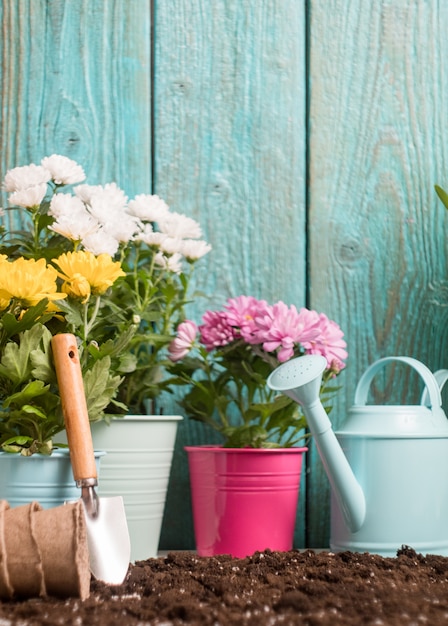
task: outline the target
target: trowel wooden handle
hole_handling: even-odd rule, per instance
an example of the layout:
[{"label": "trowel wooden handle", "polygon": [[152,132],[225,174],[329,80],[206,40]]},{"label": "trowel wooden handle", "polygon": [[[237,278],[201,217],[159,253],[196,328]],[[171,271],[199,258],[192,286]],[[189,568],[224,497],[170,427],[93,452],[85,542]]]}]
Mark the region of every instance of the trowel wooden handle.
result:
[{"label": "trowel wooden handle", "polygon": [[79,357],[76,340],[72,334],[57,334],[52,339],[52,347],[61,400],[67,435],[74,478],[77,482],[86,479],[97,478],[97,474],[92,439]]}]

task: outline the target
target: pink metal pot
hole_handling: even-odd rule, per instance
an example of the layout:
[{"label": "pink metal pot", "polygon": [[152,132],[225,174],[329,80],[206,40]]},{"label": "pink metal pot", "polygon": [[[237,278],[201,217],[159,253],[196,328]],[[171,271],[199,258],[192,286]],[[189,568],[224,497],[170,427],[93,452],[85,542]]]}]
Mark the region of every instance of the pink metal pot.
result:
[{"label": "pink metal pot", "polygon": [[285,551],[292,549],[303,455],[308,448],[250,449],[234,449],[211,446],[190,446],[185,448],[188,454],[195,535],[198,555],[209,556],[220,554],[230,554],[235,557],[244,557],[266,549]]}]

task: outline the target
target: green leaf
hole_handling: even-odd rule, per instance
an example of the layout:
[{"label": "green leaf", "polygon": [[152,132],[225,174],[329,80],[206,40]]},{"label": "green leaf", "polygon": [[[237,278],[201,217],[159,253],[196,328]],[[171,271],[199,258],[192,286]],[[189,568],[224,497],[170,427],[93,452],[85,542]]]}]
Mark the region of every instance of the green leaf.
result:
[{"label": "green leaf", "polygon": [[49,386],[38,380],[34,380],[25,385],[25,387],[20,391],[11,395],[3,400],[3,407],[6,408],[14,404],[22,408],[35,398],[44,395],[49,390]]},{"label": "green leaf", "polygon": [[24,449],[22,446],[11,444],[2,444],[1,447],[3,451],[11,453],[19,453]]},{"label": "green leaf", "polygon": [[84,321],[82,313],[82,305],[78,301],[72,300],[58,300],[58,306],[63,313],[64,311],[67,322],[73,326],[73,328],[82,328],[84,324]]},{"label": "green leaf", "polygon": [[120,358],[118,370],[121,373],[130,373],[136,371],[138,363],[138,360],[136,355],[128,353],[124,355]]},{"label": "green leaf", "polygon": [[47,316],[42,320],[42,317],[48,305],[48,299],[44,299],[34,306],[29,308],[18,321],[15,316],[10,313],[4,314],[1,320],[2,325],[8,336],[11,337],[29,329],[35,325],[37,320],[43,321],[51,316]]},{"label": "green leaf", "polygon": [[37,407],[32,405],[23,405],[22,407],[22,411],[27,414],[32,415],[39,418],[41,420],[45,420],[47,419],[47,415]]},{"label": "green leaf", "polygon": [[53,447],[50,441],[38,442],[31,437],[16,435],[4,441],[0,446],[3,451],[11,453],[19,453],[24,456],[30,456],[37,452],[43,454],[50,455]]},{"label": "green leaf", "polygon": [[46,203],[42,203],[41,208],[40,206],[41,211],[46,211],[40,215],[39,214],[38,222],[39,230],[42,230],[53,223],[54,223],[55,219],[55,218],[47,214],[46,212],[50,206]]},{"label": "green leaf", "polygon": [[3,354],[0,363],[0,378],[10,379],[14,384],[19,384],[27,378],[29,373],[28,367],[28,358],[21,353],[17,344],[11,342],[6,345],[3,350]]},{"label": "green leaf", "polygon": [[91,355],[96,359],[102,358],[105,356],[110,356],[111,358],[118,357],[126,350],[128,349],[133,338],[137,330],[137,325],[132,325],[119,335],[117,339],[114,340],[110,339],[104,342],[99,346],[96,344],[92,343],[88,345],[88,349]]},{"label": "green leaf", "polygon": [[448,193],[443,190],[440,186],[436,185],[434,187],[437,194],[439,198],[447,209],[448,209]]},{"label": "green leaf", "polygon": [[40,347],[30,351],[30,358],[32,367],[32,371],[31,373],[34,378],[50,383],[55,382],[56,378],[52,357],[51,343],[52,333],[44,326],[42,326],[42,332],[41,345]]},{"label": "green leaf", "polygon": [[11,341],[5,345],[0,363],[0,376],[10,380],[16,385],[23,383],[31,378],[32,372],[31,353],[39,348],[41,341],[46,333],[48,338],[48,330],[41,324],[36,324],[30,329],[24,332],[19,335],[19,345]]},{"label": "green leaf", "polygon": [[234,429],[228,429],[223,431],[223,433],[226,437],[226,441],[223,447],[236,448],[250,447],[257,448],[265,447],[264,445],[268,437],[267,431],[259,425],[249,425],[251,426],[238,427]]},{"label": "green leaf", "polygon": [[95,362],[91,370],[88,370],[84,375],[84,387],[89,417],[91,421],[95,421],[101,418],[104,410],[108,405],[115,394],[122,379],[118,376],[112,376],[110,368],[111,362],[109,356]]},{"label": "green leaf", "polygon": [[19,436],[19,435],[10,438],[3,442],[2,446],[13,444],[17,445],[22,446],[32,441],[32,438],[27,436]]}]

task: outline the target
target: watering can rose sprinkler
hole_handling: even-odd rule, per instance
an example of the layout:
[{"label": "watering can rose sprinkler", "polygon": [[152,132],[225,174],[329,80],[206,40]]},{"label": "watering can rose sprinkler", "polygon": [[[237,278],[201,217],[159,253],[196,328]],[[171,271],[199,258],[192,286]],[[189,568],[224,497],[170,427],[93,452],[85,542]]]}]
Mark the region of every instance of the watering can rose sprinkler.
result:
[{"label": "watering can rose sprinkler", "polygon": [[[409,357],[388,357],[378,360],[365,371],[356,388],[354,406],[350,409],[345,424],[337,433],[333,432],[331,423],[319,397],[322,374],[326,367],[326,358],[315,355],[306,355],[284,363],[271,373],[267,382],[271,389],[280,391],[301,405],[332,488],[330,547],[335,551],[346,550],[377,553],[386,556],[394,556],[404,543],[420,552],[448,555],[448,421],[441,405],[441,395],[437,379],[425,365]],[[376,373],[393,361],[403,363],[414,368],[426,384],[421,405],[393,406],[366,405],[370,385]]]}]

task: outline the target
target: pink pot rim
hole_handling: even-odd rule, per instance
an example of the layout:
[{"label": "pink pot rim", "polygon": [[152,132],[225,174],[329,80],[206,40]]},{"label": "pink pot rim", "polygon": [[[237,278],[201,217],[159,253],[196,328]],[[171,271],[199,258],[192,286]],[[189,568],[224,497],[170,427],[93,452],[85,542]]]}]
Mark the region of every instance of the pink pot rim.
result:
[{"label": "pink pot rim", "polygon": [[184,446],[184,450],[188,452],[193,451],[208,451],[218,453],[226,453],[230,452],[238,454],[243,454],[241,453],[250,454],[261,453],[263,454],[275,452],[276,453],[288,453],[286,454],[303,453],[309,450],[307,447],[270,448],[228,448],[218,445],[193,445],[191,446]]}]

